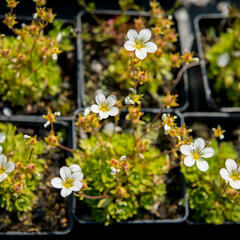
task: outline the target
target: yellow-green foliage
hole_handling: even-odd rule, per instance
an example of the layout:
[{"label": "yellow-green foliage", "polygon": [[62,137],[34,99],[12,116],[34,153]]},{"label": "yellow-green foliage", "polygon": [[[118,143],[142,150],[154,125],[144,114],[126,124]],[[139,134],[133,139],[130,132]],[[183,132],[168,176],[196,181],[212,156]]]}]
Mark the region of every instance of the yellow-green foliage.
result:
[{"label": "yellow-green foliage", "polygon": [[[234,22],[233,26],[228,28],[226,32],[222,32],[217,40],[217,42],[207,49],[206,56],[209,63],[208,74],[211,81],[214,81],[214,87],[217,92],[226,91],[228,99],[232,102],[234,106],[239,106],[240,96],[240,58],[239,54],[240,48],[240,20],[238,19]],[[218,58],[223,54],[227,54],[230,59],[228,63],[225,67],[220,67],[218,64]],[[212,35],[212,37],[216,38],[215,34],[213,29],[210,29],[208,36],[210,39]]]},{"label": "yellow-green foliage", "polygon": [[224,142],[220,143],[219,148],[217,141],[213,141],[211,145],[215,151],[215,155],[207,160],[209,164],[209,168],[206,172],[202,172],[197,169],[196,165],[193,167],[187,167],[183,165],[181,169],[185,177],[187,186],[187,190],[190,206],[192,210],[193,216],[193,220],[199,222],[203,222],[217,224],[221,224],[226,221],[233,221],[235,222],[240,220],[240,208],[239,203],[236,202],[235,204],[223,196],[224,188],[224,181],[221,177],[219,173],[221,168],[225,168],[225,161],[229,158],[237,160],[238,158],[238,154],[234,148],[233,142]]},{"label": "yellow-green foliage", "polygon": [[[159,156],[160,152],[157,147],[151,146],[147,152],[143,153],[144,159],[141,158],[134,149],[134,139],[131,133],[115,133],[111,141],[109,142],[109,137],[103,134],[99,135],[102,143],[100,147],[97,140],[93,135],[89,138],[80,140],[79,148],[72,158],[67,159],[68,164],[76,163],[80,165],[88,186],[84,193],[93,196],[106,194],[115,197],[95,200],[89,199],[83,199],[92,208],[92,217],[94,220],[108,224],[114,221],[120,222],[136,215],[143,209],[150,211],[153,209],[154,204],[163,202],[165,197],[166,189],[164,178],[165,174],[168,170],[167,165],[166,156]],[[112,175],[110,162],[113,158],[118,159],[126,154],[129,165],[129,171],[125,173],[121,171],[119,174],[119,183],[116,179],[116,175]]]},{"label": "yellow-green foliage", "polygon": [[[39,184],[41,177],[37,176],[37,174],[42,172],[44,163],[45,163],[44,159],[38,157],[44,152],[44,142],[39,142],[35,147],[30,162],[29,158],[31,150],[31,146],[27,145],[25,141],[22,133],[17,133],[17,129],[14,125],[10,124],[6,124],[0,123],[0,132],[5,133],[6,139],[1,145],[3,149],[2,153],[6,156],[8,161],[15,163],[15,168],[13,172],[9,173],[7,178],[0,182],[0,207],[8,211],[17,213],[18,216],[20,216],[21,212],[26,212],[32,210],[32,208],[37,199],[36,198],[36,188]],[[29,163],[34,164],[37,168],[32,172],[27,170],[27,166]]]},{"label": "yellow-green foliage", "polygon": [[[62,83],[61,69],[56,60],[52,60],[52,54],[59,51],[69,51],[73,49],[73,47],[68,38],[69,36],[71,27],[63,28],[63,21],[55,21],[53,24],[53,28],[47,35],[36,25],[34,23],[22,25],[19,29],[15,28],[14,32],[18,35],[5,36],[1,38],[0,71],[1,84],[0,95],[2,95],[2,100],[11,102],[12,106],[24,106],[28,103],[36,103],[51,96],[55,96],[61,92],[61,81]],[[57,42],[56,38],[59,33],[63,36],[61,42]],[[39,33],[34,31],[34,29],[38,29]]]}]

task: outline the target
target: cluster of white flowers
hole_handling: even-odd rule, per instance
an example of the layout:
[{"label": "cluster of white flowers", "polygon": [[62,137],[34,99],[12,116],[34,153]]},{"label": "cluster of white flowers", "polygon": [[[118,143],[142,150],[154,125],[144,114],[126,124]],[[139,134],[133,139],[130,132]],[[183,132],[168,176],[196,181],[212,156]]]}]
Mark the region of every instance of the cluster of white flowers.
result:
[{"label": "cluster of white flowers", "polygon": [[54,188],[61,189],[61,195],[62,197],[66,197],[72,193],[74,191],[80,191],[83,186],[83,183],[81,182],[83,179],[83,174],[81,171],[81,169],[79,165],[73,164],[68,167],[66,166],[61,167],[60,170],[60,177],[56,177],[51,180],[51,183]]},{"label": "cluster of white flowers", "polygon": [[[187,156],[184,159],[184,164],[189,167],[193,166],[196,162],[198,168],[202,171],[207,171],[209,167],[207,161],[203,159],[205,158],[209,158],[213,156],[214,154],[214,149],[210,147],[205,147],[205,140],[201,138],[197,138],[194,142],[193,144],[187,145],[182,145],[180,148],[181,153]],[[226,167],[221,169],[220,172],[221,177],[228,183],[229,183],[232,188],[236,189],[240,189],[240,167],[238,167],[235,161],[231,159],[227,159],[225,163]]]},{"label": "cluster of white flowers", "polygon": [[[2,148],[0,145],[0,182],[2,182],[8,175],[8,173],[12,172],[15,168],[15,164],[13,162],[9,161],[7,161],[7,157],[3,154],[2,153]],[[4,133],[0,133],[0,143],[3,143],[5,141],[6,137]]]}]

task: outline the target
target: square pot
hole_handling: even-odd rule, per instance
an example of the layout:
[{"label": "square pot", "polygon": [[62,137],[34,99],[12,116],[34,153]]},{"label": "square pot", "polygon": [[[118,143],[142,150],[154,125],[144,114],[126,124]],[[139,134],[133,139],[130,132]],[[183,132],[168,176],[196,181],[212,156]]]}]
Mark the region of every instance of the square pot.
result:
[{"label": "square pot", "polygon": [[225,31],[228,26],[228,16],[220,14],[199,14],[194,20],[194,26],[196,41],[196,49],[199,55],[200,59],[200,70],[198,73],[201,77],[203,84],[205,99],[207,103],[208,108],[214,111],[227,112],[240,112],[240,106],[235,107],[231,104],[230,100],[227,100],[227,94],[223,91],[217,94],[214,88],[215,81],[209,79],[207,72],[209,65],[206,59],[206,53],[204,50],[204,44],[202,40],[203,36],[205,36],[204,30],[208,29],[212,26],[216,31],[217,37],[223,31]]},{"label": "square pot", "polygon": [[[44,96],[44,99],[40,100],[41,101],[50,103],[55,101],[55,106],[58,97],[62,94],[68,95],[63,98],[70,98],[69,106],[66,114],[61,114],[64,116],[72,116],[75,109],[81,106],[80,104],[79,81],[77,77],[78,68],[77,55],[77,40],[79,31],[76,28],[75,24],[75,20],[69,19],[56,19],[52,22],[59,21],[63,22],[63,28],[72,27],[76,32],[76,37],[71,37],[70,41],[73,46],[74,50],[67,52],[60,53],[57,60],[57,64],[60,68],[61,86],[61,92],[55,96]],[[47,111],[40,103],[37,107],[36,103],[32,104],[28,103],[28,106],[14,106],[8,101],[1,101],[1,95],[0,97],[0,114],[8,116],[13,115],[29,115],[40,116]],[[13,32],[4,24],[2,22],[5,17],[4,15],[0,15],[0,19],[1,21],[0,25],[1,29],[1,33],[7,36],[14,36]],[[33,18],[25,16],[16,16],[17,24],[16,26],[19,27],[23,24],[27,24],[32,22]],[[53,26],[51,24],[45,28],[44,31],[45,34],[52,30]],[[62,100],[65,102],[67,100]],[[56,107],[60,108],[59,106]],[[52,109],[57,110],[58,109]]]},{"label": "square pot", "polygon": [[[78,60],[80,65],[79,68],[78,77],[80,80],[81,97],[81,101],[82,107],[86,107],[88,103],[86,101],[86,96],[89,97],[89,93],[86,88],[86,83],[88,80],[83,70],[87,68],[84,61],[86,57],[84,54],[84,43],[83,39],[79,36],[77,45],[78,51]],[[180,81],[177,85],[175,89],[178,96],[178,100],[179,106],[177,107],[180,111],[184,111],[188,108],[189,104],[188,87],[188,76],[187,71],[185,71]],[[91,15],[85,11],[80,11],[77,17],[77,26],[82,34],[82,27],[85,22],[92,23],[92,24],[96,23]],[[111,19],[120,15],[122,12],[118,10],[96,10],[92,13],[102,19]],[[183,49],[183,44],[181,44],[181,34],[178,30],[180,24],[182,23],[174,18],[175,27],[179,37],[178,41],[175,45],[178,53],[179,51],[182,55],[186,49]],[[127,11],[124,13],[132,19],[135,17],[144,17],[149,18],[149,13],[145,12],[131,11]],[[147,108],[152,108],[159,112],[160,107],[158,106],[153,107],[149,106],[143,106]],[[177,72],[175,76],[176,78]]]},{"label": "square pot", "polygon": [[[49,231],[37,231],[32,229],[28,229],[31,231],[15,231],[11,230],[2,232],[0,232],[0,236],[7,238],[12,236],[15,237],[19,237],[42,236],[46,236],[50,237],[51,235],[56,236],[65,235],[69,233],[72,229],[74,220],[73,215],[73,210],[74,200],[73,196],[70,196],[65,199],[62,198],[58,192],[56,194],[57,197],[59,194],[58,203],[56,200],[56,204],[60,204],[65,207],[65,211],[64,215],[67,221],[66,225],[62,229]],[[29,116],[24,119],[24,116],[12,116],[10,117],[0,116],[0,122],[6,124],[10,123],[17,127],[17,129],[21,127],[21,131],[24,134],[28,133],[29,130],[36,133],[36,132],[45,136],[46,130],[43,125],[46,121],[41,117]],[[54,126],[56,130],[64,129],[66,136],[65,144],[71,149],[73,142],[72,133],[73,135],[72,128],[72,119],[57,118],[57,121]],[[40,219],[46,211],[42,210],[42,205],[43,203],[43,210],[46,203],[45,202],[40,204],[34,211],[39,212],[40,218],[37,222],[43,225],[49,224],[42,219]],[[65,159],[60,159],[62,163],[57,163],[57,165],[61,165],[65,163]],[[49,208],[53,207],[52,205],[47,207]],[[56,191],[53,187],[52,191]],[[57,174],[57,171],[52,174]],[[59,212],[55,214],[61,214]]]},{"label": "square pot", "polygon": [[[175,218],[168,217],[160,219],[156,217],[149,219],[143,218],[145,219],[131,219],[120,222],[116,222],[112,223],[115,225],[136,224],[134,225],[141,224],[153,224],[180,223],[184,222],[187,218],[189,213],[188,201],[185,187],[185,183],[184,178],[180,171],[179,166],[170,170],[167,174],[169,174],[168,177],[173,179],[171,183],[166,187],[167,191],[168,201],[173,195],[178,198],[173,200],[176,200],[171,204],[176,204],[181,198],[182,202],[182,205],[178,207],[179,212],[175,213]],[[74,217],[77,223],[87,225],[101,225],[90,218],[90,208],[87,204],[83,203],[75,197],[77,199],[74,203]],[[180,126],[183,122],[183,118],[181,114],[177,112],[171,110],[167,110],[162,113],[171,113],[177,116],[177,124]],[[74,128],[74,136],[73,149],[77,149],[79,137],[76,130],[76,125]],[[145,115],[151,116],[155,116],[157,113],[154,111],[143,109]],[[83,112],[85,108],[81,108],[76,111],[74,118],[74,122],[76,119],[78,114]],[[123,111],[123,117],[127,112],[128,111]]]},{"label": "square pot", "polygon": [[[233,142],[233,145],[236,151],[240,151],[237,149],[236,143],[237,137],[233,135],[236,134],[236,129],[240,127],[239,122],[240,124],[240,114],[236,113],[207,112],[183,112],[184,121],[187,127],[191,128],[195,123],[195,127],[193,127],[193,137],[204,137],[207,131],[209,135],[212,131],[212,128],[217,128],[218,123],[226,132],[224,134],[224,139],[220,140],[220,144],[223,141],[229,142],[229,141]],[[220,223],[208,223],[204,221],[203,217],[200,217],[200,213],[194,211],[194,209],[191,209],[191,205],[189,201],[189,215],[186,222],[191,225],[211,225],[213,226]],[[202,187],[200,186],[194,186],[193,188],[191,184],[197,183],[188,182],[185,178],[186,186],[186,191],[188,194],[188,200],[190,200],[189,191],[191,188],[191,191]],[[206,202],[208,201],[214,204],[211,198],[211,194],[208,200],[208,192],[206,192],[204,188],[200,191],[204,194],[203,195]],[[201,207],[205,209],[207,208],[208,212],[211,212],[211,209],[217,208],[221,209],[222,204],[227,204],[226,202],[222,202],[218,208],[217,204],[214,208],[212,206],[208,208],[204,205]],[[240,222],[233,222],[229,220],[225,220],[221,225],[235,225],[240,223]],[[219,173],[216,177],[222,180],[222,188],[220,188],[221,192],[224,192],[224,182]],[[198,215],[198,218],[203,219],[198,221],[193,219],[194,213]],[[217,167],[221,168],[225,168],[225,164],[220,163],[222,164]],[[199,171],[199,175],[203,174],[207,174],[207,172],[200,172],[197,168],[196,171]],[[230,210],[228,205],[228,214]],[[214,183],[214,187],[215,187],[217,183]],[[209,163],[209,169],[211,166]],[[215,194],[218,196],[218,193]],[[206,179],[203,180],[206,181]],[[221,201],[221,199],[218,200]]]}]

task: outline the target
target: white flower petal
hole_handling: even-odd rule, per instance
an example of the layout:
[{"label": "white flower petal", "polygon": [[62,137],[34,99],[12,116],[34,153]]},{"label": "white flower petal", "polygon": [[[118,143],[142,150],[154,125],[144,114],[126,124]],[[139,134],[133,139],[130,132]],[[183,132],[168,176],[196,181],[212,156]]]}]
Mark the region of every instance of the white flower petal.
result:
[{"label": "white flower petal", "polygon": [[50,125],[50,121],[47,121],[44,125],[45,129],[46,128]]},{"label": "white flower petal", "polygon": [[166,124],[164,124],[164,131],[167,132],[171,130],[171,127]]},{"label": "white flower petal", "polygon": [[199,170],[204,172],[208,170],[209,169],[209,165],[208,162],[202,159],[199,160],[198,159],[196,163]]},{"label": "white flower petal", "polygon": [[117,173],[117,169],[116,171],[115,167],[112,166],[111,169],[112,172],[110,173],[114,175]]},{"label": "white flower petal", "polygon": [[125,98],[125,104],[131,104],[129,105],[134,104],[135,104],[134,101],[133,102],[129,96],[128,96],[126,97]]},{"label": "white flower petal", "polygon": [[98,94],[97,96],[96,94],[95,100],[98,105],[100,105],[104,102],[105,102],[106,99],[104,95],[102,94]]},{"label": "white flower petal", "polygon": [[6,138],[6,135],[4,133],[0,133],[0,143],[4,142]]},{"label": "white flower petal", "polygon": [[185,166],[190,167],[194,165],[195,161],[195,159],[194,159],[190,156],[186,156],[184,159],[184,165],[187,165]]},{"label": "white flower petal", "polygon": [[139,33],[139,39],[144,40],[142,41],[147,42],[151,37],[151,31],[148,29],[142,29]]},{"label": "white flower petal", "polygon": [[236,189],[240,189],[240,181],[238,180],[236,181],[230,180],[229,183],[232,188]]},{"label": "white flower petal", "polygon": [[72,177],[75,181],[80,182],[83,178],[83,173],[79,171],[75,172],[72,174]]},{"label": "white flower petal", "polygon": [[111,107],[114,105],[115,105],[116,101],[117,103],[117,98],[113,95],[111,95],[107,97],[106,101],[105,101],[108,106]]},{"label": "white flower petal", "polygon": [[157,45],[155,43],[151,42],[147,42],[146,44],[145,42],[145,47],[147,51],[147,52],[154,53],[157,49]]},{"label": "white flower petal", "polygon": [[70,187],[70,190],[74,191],[78,191],[82,188],[83,184],[80,182],[74,182],[72,187]]},{"label": "white flower petal", "polygon": [[141,60],[145,59],[147,55],[147,51],[146,48],[142,48],[140,49],[136,49],[135,52],[136,57],[140,59]]},{"label": "white flower petal", "polygon": [[69,166],[69,169],[73,172],[80,171],[81,173],[81,170],[80,166],[76,164],[73,164]]},{"label": "white flower petal", "polygon": [[227,66],[230,60],[230,56],[228,52],[224,53],[220,55],[219,56],[217,60],[217,64],[219,67],[223,67]]},{"label": "white flower petal", "polygon": [[54,113],[54,114],[59,117],[61,116],[61,112],[59,111],[57,112]]},{"label": "white flower petal", "polygon": [[135,31],[137,30],[131,29],[129,31],[128,29],[127,36],[130,41],[135,41],[135,39],[140,39],[138,37],[138,33]]},{"label": "white flower petal", "polygon": [[227,181],[230,181],[232,179],[228,176],[230,175],[228,171],[224,168],[223,168],[221,169],[220,170],[220,174],[223,179]]},{"label": "white flower petal", "polygon": [[7,160],[6,156],[4,154],[0,154],[0,166],[6,166]]},{"label": "white flower petal", "polygon": [[70,189],[62,188],[61,192],[61,196],[65,198],[66,197],[72,193],[72,190]]},{"label": "white flower petal", "polygon": [[88,115],[91,111],[91,107],[86,107],[84,111],[84,117],[87,117]]},{"label": "white flower petal", "polygon": [[99,106],[95,104],[91,106],[91,111],[95,113],[99,113]]},{"label": "white flower petal", "polygon": [[190,156],[192,155],[193,147],[190,145],[185,145],[187,144],[183,145],[180,147],[180,149],[181,153],[185,155]]},{"label": "white flower petal", "polygon": [[105,112],[101,111],[99,113],[100,119],[104,119],[108,118],[109,115],[109,111]]},{"label": "white flower petal", "polygon": [[126,156],[121,156],[120,159],[120,161],[122,161],[126,160]]},{"label": "white flower petal", "polygon": [[116,107],[111,107],[109,113],[110,116],[115,116],[119,113],[119,109]]},{"label": "white flower petal", "polygon": [[2,147],[0,145],[0,154],[2,151]]},{"label": "white flower petal", "polygon": [[193,145],[196,150],[200,151],[204,149],[205,145],[205,140],[202,138],[197,138],[194,142],[194,144]]},{"label": "white flower petal", "polygon": [[201,151],[201,157],[205,158],[209,158],[213,156],[215,152],[213,148],[209,147],[205,148]]},{"label": "white flower petal", "polygon": [[63,188],[62,184],[63,180],[59,177],[54,177],[56,178],[51,179],[51,185],[55,188],[59,189]]},{"label": "white flower petal", "polygon": [[0,175],[0,182],[1,182],[8,176],[5,172],[1,174]]},{"label": "white flower petal", "polygon": [[71,176],[71,172],[69,168],[65,166],[64,166],[60,168],[60,175],[63,180],[67,179],[65,178],[70,178]]},{"label": "white flower petal", "polygon": [[135,46],[135,42],[128,40],[127,40],[124,45],[124,48],[129,51],[133,51],[137,48],[133,47]]},{"label": "white flower petal", "polygon": [[13,171],[15,167],[15,164],[13,162],[9,161],[8,163],[7,161],[6,168],[6,172],[9,173]]},{"label": "white flower petal", "polygon": [[227,159],[225,162],[226,167],[229,173],[230,173],[234,170],[237,170],[237,165],[235,161],[231,159]]}]

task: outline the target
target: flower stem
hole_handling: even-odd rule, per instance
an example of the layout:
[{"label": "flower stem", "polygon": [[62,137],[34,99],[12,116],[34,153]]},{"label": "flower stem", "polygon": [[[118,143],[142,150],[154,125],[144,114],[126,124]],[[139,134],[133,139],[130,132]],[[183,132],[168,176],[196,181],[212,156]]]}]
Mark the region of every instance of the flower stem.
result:
[{"label": "flower stem", "polygon": [[113,198],[108,195],[104,195],[94,196],[90,196],[83,193],[80,193],[79,195],[85,198],[90,199],[100,199],[109,198]]},{"label": "flower stem", "polygon": [[58,143],[58,146],[63,149],[69,152],[73,153],[73,149],[67,147],[62,145],[63,144]]}]

